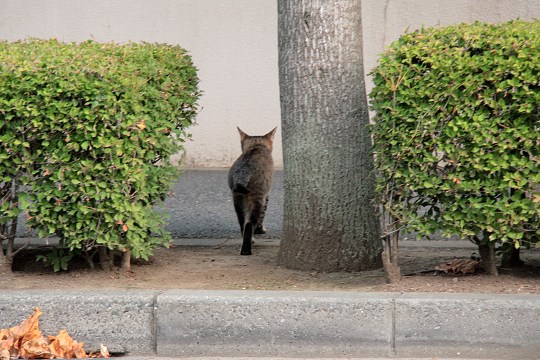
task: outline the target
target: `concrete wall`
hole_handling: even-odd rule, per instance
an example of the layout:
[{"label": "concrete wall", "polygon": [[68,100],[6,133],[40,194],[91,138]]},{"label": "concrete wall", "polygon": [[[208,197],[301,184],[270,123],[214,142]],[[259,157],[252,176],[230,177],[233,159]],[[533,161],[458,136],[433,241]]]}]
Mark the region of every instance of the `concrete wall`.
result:
[{"label": "concrete wall", "polygon": [[[535,0],[362,0],[364,48],[364,66],[367,74],[377,64],[377,54],[381,54],[390,43],[398,39],[400,35],[406,32],[425,27],[454,24],[458,23],[480,21],[497,23],[519,18],[524,19],[540,19],[540,0]],[[371,82],[367,81],[366,86],[369,91],[372,87]]]},{"label": "concrete wall", "polygon": [[[280,124],[277,47],[277,3],[270,0],[150,0],[0,0],[0,39],[15,40],[29,37],[48,38],[54,37],[66,41],[81,41],[89,38],[105,42],[147,41],[178,44],[190,51],[199,70],[200,86],[204,93],[201,99],[202,110],[197,118],[198,125],[192,128],[193,139],[186,146],[188,156],[187,167],[215,167],[230,166],[240,152],[240,139],[236,127],[240,126],[247,133],[255,135],[266,133]],[[281,165],[281,132],[276,135],[275,161],[277,165]]]},{"label": "concrete wall", "polygon": [[[192,128],[193,138],[186,146],[187,152],[186,167],[228,167],[240,153],[239,139],[236,126],[251,134],[262,134],[280,124],[277,46],[277,8],[275,0],[49,0],[0,0],[0,39],[13,40],[30,37],[47,38],[55,37],[65,41],[82,41],[90,38],[99,41],[147,41],[179,44],[190,51],[198,68],[204,94],[201,100],[202,109],[198,117],[198,126]],[[376,63],[377,55],[383,52],[385,47],[407,29],[413,30],[423,25],[448,24],[478,20],[498,22],[519,17],[523,19],[540,18],[540,0],[363,0],[364,56],[366,74]],[[274,155],[276,166],[282,166],[281,132],[278,131],[275,141]],[[368,80],[368,90],[372,87]]]}]

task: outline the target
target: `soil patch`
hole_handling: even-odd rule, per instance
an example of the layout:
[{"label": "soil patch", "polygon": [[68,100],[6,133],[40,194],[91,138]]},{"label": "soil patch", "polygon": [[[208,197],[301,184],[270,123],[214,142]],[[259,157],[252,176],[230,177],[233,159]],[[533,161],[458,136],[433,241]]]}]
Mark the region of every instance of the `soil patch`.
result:
[{"label": "soil patch", "polygon": [[373,291],[378,292],[466,292],[481,293],[540,294],[540,253],[539,249],[522,251],[522,258],[525,262],[524,266],[512,269],[500,269],[500,276],[492,277],[480,273],[469,275],[446,274],[438,272],[428,272],[438,265],[456,258],[469,259],[473,250],[468,248],[401,247],[400,258],[402,274],[410,274],[396,284],[386,284],[383,269],[356,273],[325,273],[296,271],[277,266],[278,246],[255,244],[252,256],[239,256],[239,246],[228,245],[216,246],[178,246],[167,249],[157,249],[151,261],[135,261],[130,272],[118,269],[108,272],[92,269],[82,259],[72,264],[70,270],[54,273],[52,269],[35,260],[35,255],[43,250],[29,249],[20,253],[15,271],[0,278],[0,289],[212,289],[257,290]]}]

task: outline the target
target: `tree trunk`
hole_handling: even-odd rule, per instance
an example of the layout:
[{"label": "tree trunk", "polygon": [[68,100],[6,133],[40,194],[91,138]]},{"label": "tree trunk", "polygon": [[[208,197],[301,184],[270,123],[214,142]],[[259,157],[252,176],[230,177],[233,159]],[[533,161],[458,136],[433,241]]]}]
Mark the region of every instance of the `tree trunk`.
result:
[{"label": "tree trunk", "polygon": [[[15,250],[14,248],[16,232],[18,221],[17,216],[6,223],[8,224],[3,224],[0,228],[0,266],[4,272],[11,271],[13,261],[15,254]],[[4,243],[6,248],[4,254]]]},{"label": "tree trunk", "polygon": [[8,224],[10,224],[9,228],[10,230],[8,236],[6,253],[6,257],[10,264],[10,267],[13,262],[15,251],[14,247],[15,245],[15,240],[18,224],[18,217],[15,217],[9,221]]},{"label": "tree trunk", "polygon": [[100,246],[99,249],[99,258],[100,268],[105,271],[112,271],[112,270],[114,266],[114,256],[113,252],[108,249],[108,248],[104,246]]},{"label": "tree trunk", "polygon": [[[0,250],[3,250],[0,254],[0,266],[4,272],[11,271],[13,260],[15,254],[14,245],[14,241],[16,236],[18,224],[18,217],[16,216],[9,219],[5,223],[0,225]],[[18,185],[19,176],[15,176],[11,181],[4,183],[0,189],[0,198],[4,203],[4,201],[8,202],[8,209],[19,208],[18,197],[19,183]],[[5,243],[6,247],[5,255],[3,249]]]},{"label": "tree trunk", "polygon": [[380,216],[383,221],[381,228],[383,232],[383,244],[382,261],[386,276],[387,283],[398,283],[401,279],[401,271],[399,265],[398,251],[399,249],[398,244],[400,231],[398,228],[398,220],[383,210]]},{"label": "tree trunk", "polygon": [[1,276],[5,276],[7,274],[11,273],[12,265],[12,261],[9,261],[5,255],[3,249],[2,243],[0,241],[0,274]]},{"label": "tree trunk", "polygon": [[359,0],[336,0],[328,1],[306,0],[298,1],[278,0],[279,42],[279,70],[285,177],[284,182],[284,225],[279,257],[280,264],[290,268],[325,271],[357,271],[381,267],[381,245],[379,224],[374,203],[374,173],[370,134],[368,130],[369,121],[363,73],[361,11]]},{"label": "tree trunk", "polygon": [[501,266],[505,268],[513,268],[523,266],[524,262],[521,260],[520,255],[520,251],[519,247],[517,250],[513,245],[512,248],[507,251],[508,252],[503,253],[501,261]]},{"label": "tree trunk", "polygon": [[131,267],[131,251],[129,250],[127,250],[122,253],[122,255],[121,268],[126,271],[130,271]]},{"label": "tree trunk", "polygon": [[478,244],[479,250],[482,266],[488,275],[492,275],[497,276],[498,272],[496,265],[496,260],[495,251],[494,247],[489,244]]}]

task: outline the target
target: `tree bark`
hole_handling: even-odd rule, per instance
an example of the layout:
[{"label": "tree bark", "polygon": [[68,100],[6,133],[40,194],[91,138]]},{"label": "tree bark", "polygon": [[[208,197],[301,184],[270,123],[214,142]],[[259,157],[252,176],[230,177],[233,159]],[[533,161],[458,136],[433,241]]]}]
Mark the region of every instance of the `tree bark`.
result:
[{"label": "tree bark", "polygon": [[381,245],[379,224],[374,200],[374,173],[370,134],[368,130],[369,121],[363,71],[361,13],[360,0],[278,0],[279,71],[284,159],[284,227],[278,262],[284,266],[297,269],[327,271],[357,271],[381,267]]},{"label": "tree bark", "polygon": [[487,244],[478,244],[481,261],[482,266],[488,275],[492,275],[497,276],[498,272],[496,264],[496,260],[495,251],[494,247]]},{"label": "tree bark", "polygon": [[12,265],[12,261],[9,261],[5,255],[3,249],[2,243],[0,241],[0,275],[5,276],[3,275],[11,273]]},{"label": "tree bark", "polygon": [[99,258],[100,266],[101,270],[106,271],[112,271],[112,270],[114,266],[114,256],[113,252],[108,249],[108,248],[104,246],[100,246],[99,249]]},{"label": "tree bark", "polygon": [[121,268],[126,271],[130,271],[131,269],[131,251],[129,250],[127,250],[122,253]]},{"label": "tree bark", "polygon": [[[0,254],[0,267],[5,271],[11,271],[13,260],[15,254],[14,245],[18,224],[18,217],[14,216],[14,218],[8,219],[6,223],[0,225],[0,250],[3,250]],[[18,198],[17,194],[19,189],[19,176],[15,176],[11,181],[4,182],[0,190],[0,198],[2,202],[6,201],[10,209],[19,207]],[[6,252],[3,252],[4,242],[5,240]]]},{"label": "tree bark", "polygon": [[520,255],[520,248],[516,249],[516,248],[512,246],[512,248],[508,251],[504,253],[503,253],[501,261],[501,266],[505,268],[513,268],[523,266],[524,262],[521,260]]},{"label": "tree bark", "polygon": [[380,216],[383,223],[381,225],[381,229],[383,233],[383,244],[382,261],[386,276],[387,283],[398,283],[401,279],[401,272],[398,261],[399,239],[400,230],[397,228],[399,223],[397,219],[384,210],[382,210]]}]

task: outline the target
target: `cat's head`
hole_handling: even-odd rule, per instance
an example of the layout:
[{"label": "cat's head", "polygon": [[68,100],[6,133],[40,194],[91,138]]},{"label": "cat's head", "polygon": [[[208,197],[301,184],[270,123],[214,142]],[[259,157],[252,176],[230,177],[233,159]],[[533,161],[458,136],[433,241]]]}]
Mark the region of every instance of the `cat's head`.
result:
[{"label": "cat's head", "polygon": [[251,136],[242,131],[238,126],[237,128],[240,134],[241,146],[243,152],[253,146],[258,144],[262,144],[267,147],[272,152],[273,140],[274,136],[277,129],[277,127],[265,135],[259,136]]}]

